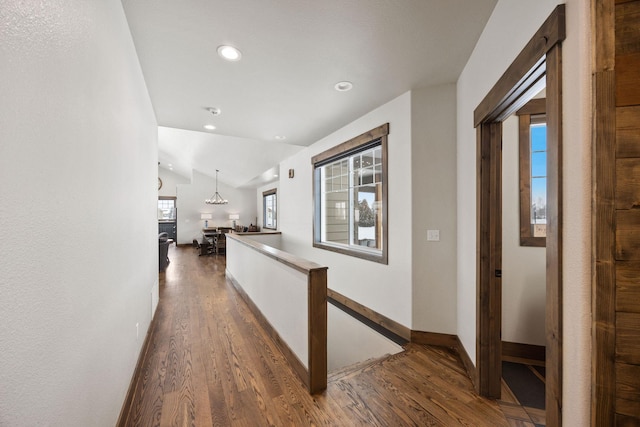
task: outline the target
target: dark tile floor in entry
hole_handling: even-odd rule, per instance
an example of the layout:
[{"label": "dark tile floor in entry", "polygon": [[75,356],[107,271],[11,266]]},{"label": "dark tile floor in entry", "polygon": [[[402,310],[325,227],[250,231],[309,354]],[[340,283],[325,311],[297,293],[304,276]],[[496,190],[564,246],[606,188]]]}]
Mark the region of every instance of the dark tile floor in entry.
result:
[{"label": "dark tile floor in entry", "polygon": [[546,425],[545,418],[545,367],[523,363],[518,363],[507,361],[502,361],[502,397],[499,403],[512,425],[517,426],[537,427]]}]

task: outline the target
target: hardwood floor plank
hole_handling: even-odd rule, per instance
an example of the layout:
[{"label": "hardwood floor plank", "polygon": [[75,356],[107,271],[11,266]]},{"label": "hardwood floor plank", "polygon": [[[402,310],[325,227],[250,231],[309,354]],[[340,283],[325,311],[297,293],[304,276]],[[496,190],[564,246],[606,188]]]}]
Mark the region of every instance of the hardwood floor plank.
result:
[{"label": "hardwood floor plank", "polygon": [[[388,384],[393,384],[393,388],[402,390],[404,395],[411,395],[411,401],[406,401],[408,408],[414,408],[416,404],[444,425],[456,425],[468,423],[474,425],[506,425],[503,415],[496,403],[479,397],[475,392],[469,379],[463,376],[462,369],[453,372],[436,367],[425,368],[431,375],[420,374],[419,370],[425,370],[418,361],[434,365],[434,360],[421,352],[412,349],[406,353],[397,355],[382,362],[383,369],[375,369],[376,375],[383,377]],[[432,354],[450,356],[443,359],[446,366],[451,362],[450,354],[438,348]],[[416,361],[412,356],[418,356]]]},{"label": "hardwood floor plank", "polygon": [[222,383],[224,377],[222,368],[224,364],[221,359],[219,349],[213,344],[217,342],[218,335],[212,336],[213,329],[209,326],[202,328],[201,335],[202,339],[200,347],[202,376],[206,382],[208,399],[209,399],[209,412],[213,425],[231,425],[228,415],[225,401],[225,395]]},{"label": "hardwood floor plank", "polygon": [[367,395],[372,396],[369,400],[373,411],[381,421],[381,425],[402,425],[433,426],[441,424],[434,415],[426,410],[424,405],[422,399],[415,399],[414,396],[407,395],[393,384],[380,379],[375,370],[372,370],[362,373],[356,381],[354,381],[355,386],[367,391]]},{"label": "hardwood floor plank", "polygon": [[509,426],[509,421],[496,401],[479,398],[458,356],[449,349],[409,344],[405,351],[389,357],[360,364],[331,377],[324,393],[311,396],[283,355],[224,276],[225,260],[223,256],[200,257],[192,248],[170,247],[171,264],[160,277],[160,300],[150,346],[144,358],[130,410],[128,426],[147,426],[320,426]]},{"label": "hardwood floor plank", "polygon": [[372,425],[376,426],[381,425],[369,404],[370,400],[371,400],[367,393],[360,393],[354,382],[350,382],[340,381],[337,385],[338,388],[342,397],[341,401],[347,417],[351,420],[354,425]]},{"label": "hardwood floor plank", "polygon": [[166,358],[166,352],[157,351],[148,358],[147,366],[141,379],[141,385],[134,399],[129,419],[130,425],[137,426],[145,425],[154,426],[159,426],[163,400],[164,396],[163,388],[164,380],[164,369],[156,369],[157,365]]},{"label": "hardwood floor plank", "polygon": [[[194,339],[192,343],[192,364],[194,373],[202,372],[206,375],[192,375],[192,381],[194,392],[195,420],[195,425],[212,425],[213,421],[210,406],[209,390],[206,372],[204,365],[204,361],[206,354],[202,347],[205,340],[198,339]],[[198,310],[191,310],[192,315],[190,319],[192,327],[190,333],[194,335],[208,329],[201,326]]]}]

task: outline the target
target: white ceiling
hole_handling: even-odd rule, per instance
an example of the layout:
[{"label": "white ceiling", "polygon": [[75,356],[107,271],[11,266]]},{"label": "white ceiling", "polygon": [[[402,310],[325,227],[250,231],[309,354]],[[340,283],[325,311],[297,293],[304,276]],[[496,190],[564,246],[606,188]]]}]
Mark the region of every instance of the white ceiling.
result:
[{"label": "white ceiling", "polygon": [[[180,164],[176,172],[189,176],[191,167],[212,176],[220,168],[220,181],[236,186],[260,185],[259,175],[280,161],[390,100],[411,89],[456,81],[495,5],[495,0],[141,0],[122,0],[159,126],[159,155],[161,162]],[[216,48],[224,44],[234,45],[242,52],[241,62],[226,62],[217,55]],[[337,93],[333,85],[344,80],[353,82],[353,90]],[[206,107],[219,107],[223,114],[213,117]],[[202,127],[207,123],[216,125],[215,131],[207,131]],[[286,135],[285,141],[274,140],[276,135]]]},{"label": "white ceiling", "polygon": [[[296,153],[301,147],[294,146],[270,141],[260,141],[252,139],[218,135],[202,132],[178,129],[159,126],[158,131],[159,160],[162,167],[168,168],[171,163],[173,172],[187,177],[191,177],[191,170],[195,169],[214,177],[216,168],[220,169],[219,180],[235,187],[253,187],[258,186],[265,182],[273,181],[278,170],[272,168],[282,160]],[[262,176],[265,171],[270,172]]]}]

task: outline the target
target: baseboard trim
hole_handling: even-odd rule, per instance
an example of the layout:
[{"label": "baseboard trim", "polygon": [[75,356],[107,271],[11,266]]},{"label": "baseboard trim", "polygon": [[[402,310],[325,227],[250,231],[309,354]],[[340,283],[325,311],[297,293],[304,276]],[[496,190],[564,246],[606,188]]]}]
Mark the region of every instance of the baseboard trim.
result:
[{"label": "baseboard trim", "polygon": [[527,362],[532,361],[544,364],[546,353],[546,347],[537,345],[519,343],[504,341],[502,341],[502,356],[504,360],[517,362],[522,361]]},{"label": "baseboard trim", "polygon": [[456,350],[464,366],[466,371],[472,382],[473,386],[477,389],[478,382],[478,378],[477,371],[476,367],[458,336],[456,334]]},{"label": "baseboard trim", "polygon": [[456,335],[440,333],[411,330],[411,342],[418,344],[445,347],[456,349],[458,344],[458,340]]},{"label": "baseboard trim", "polygon": [[227,279],[232,285],[247,305],[260,324],[276,345],[283,354],[286,360],[308,389],[310,389],[310,375],[308,370],[274,328],[238,282],[228,270],[224,271]]},{"label": "baseboard trim", "polygon": [[334,306],[338,308],[357,320],[399,345],[403,347],[410,341],[383,327],[374,321],[332,298],[328,297],[327,301]]},{"label": "baseboard trim", "polygon": [[451,348],[458,354],[469,377],[475,387],[477,380],[477,372],[474,364],[468,354],[462,343],[457,335],[411,330],[411,341],[417,344],[437,346]]},{"label": "baseboard trim", "polygon": [[327,289],[327,295],[329,299],[337,302],[389,332],[398,336],[407,341],[411,341],[411,331],[410,329],[367,307],[331,289]]},{"label": "baseboard trim", "polygon": [[122,408],[117,421],[116,426],[121,427],[125,427],[130,425],[129,419],[130,419],[133,400],[140,385],[140,382],[143,377],[142,372],[142,367],[151,346],[155,332],[157,310],[156,310],[148,328],[143,345],[140,352],[131,380]]}]

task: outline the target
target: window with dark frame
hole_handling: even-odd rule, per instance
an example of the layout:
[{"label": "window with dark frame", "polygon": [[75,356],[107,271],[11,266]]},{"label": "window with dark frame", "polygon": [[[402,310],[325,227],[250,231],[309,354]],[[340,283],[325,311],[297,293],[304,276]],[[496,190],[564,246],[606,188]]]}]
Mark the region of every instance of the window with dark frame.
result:
[{"label": "window with dark frame", "polygon": [[176,221],[176,198],[168,196],[158,196],[158,220],[167,221]]},{"label": "window with dark frame", "polygon": [[273,189],[263,192],[263,228],[272,229],[277,229],[277,189]]},{"label": "window with dark frame", "polygon": [[516,113],[519,119],[519,144],[520,232],[520,246],[546,247],[546,198],[547,170],[546,105],[546,98],[532,99]]},{"label": "window with dark frame", "polygon": [[312,157],[314,172],[314,235],[313,246],[381,263],[388,264],[387,246],[387,138],[389,127],[388,123]]}]

